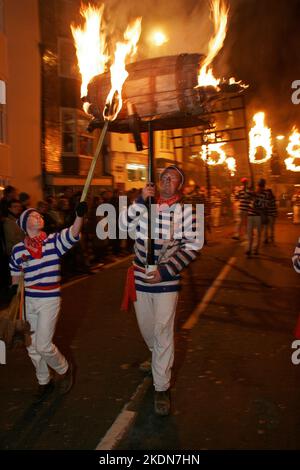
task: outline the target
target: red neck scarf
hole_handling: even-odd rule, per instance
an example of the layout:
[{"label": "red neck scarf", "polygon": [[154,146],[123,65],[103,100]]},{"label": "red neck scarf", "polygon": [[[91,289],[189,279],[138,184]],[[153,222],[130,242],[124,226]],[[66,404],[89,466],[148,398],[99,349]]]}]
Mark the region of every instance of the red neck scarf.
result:
[{"label": "red neck scarf", "polygon": [[38,259],[42,258],[42,250],[43,242],[47,237],[46,233],[45,232],[41,232],[40,234],[35,237],[31,238],[27,235],[24,240],[24,243],[25,247],[33,258]]},{"label": "red neck scarf", "polygon": [[176,203],[177,202],[181,199],[181,194],[178,194],[178,193],[173,196],[167,199],[163,199],[160,195],[158,198],[156,202],[158,205],[159,206],[168,205],[169,207]]}]

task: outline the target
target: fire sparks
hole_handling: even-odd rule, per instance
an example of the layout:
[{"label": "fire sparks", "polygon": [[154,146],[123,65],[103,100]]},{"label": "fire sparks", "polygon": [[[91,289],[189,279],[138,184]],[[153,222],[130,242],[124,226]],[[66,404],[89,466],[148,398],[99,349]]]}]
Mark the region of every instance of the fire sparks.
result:
[{"label": "fire sparks", "polygon": [[105,39],[101,31],[101,24],[103,13],[104,5],[98,8],[89,4],[87,7],[81,6],[80,13],[85,20],[85,24],[83,27],[71,25],[71,29],[75,44],[79,69],[82,77],[81,94],[82,98],[87,95],[87,86],[90,80],[95,76],[104,72],[106,63],[108,58],[105,54],[106,45],[105,44]]},{"label": "fire sparks", "polygon": [[[202,160],[206,162],[209,165],[214,166],[223,164],[226,160],[226,155],[222,147],[225,143],[213,143],[206,145],[202,145],[202,152],[201,156]],[[213,153],[217,154],[218,158],[216,159],[211,157]]]},{"label": "fire sparks", "polygon": [[[264,122],[265,116],[265,112],[259,112],[254,115],[253,119],[255,123],[255,126],[253,126],[249,133],[250,145],[250,149],[249,154],[250,162],[258,164],[264,163],[269,160],[272,156],[271,130],[271,129],[265,126]],[[264,152],[261,158],[257,159],[257,154]]]},{"label": "fire sparks", "polygon": [[229,171],[230,171],[231,176],[234,176],[236,172],[236,159],[233,157],[227,157],[225,162],[227,166]]},{"label": "fire sparks", "polygon": [[106,105],[103,114],[104,118],[113,121],[117,116],[122,107],[122,87],[128,75],[128,73],[125,68],[126,58],[134,56],[137,50],[137,45],[141,32],[141,18],[137,18],[132,25],[127,28],[124,34],[124,42],[119,42],[116,44],[116,48],[114,56],[114,63],[110,66],[111,78],[111,84],[112,86],[106,101]]},{"label": "fire sparks", "polygon": [[[294,127],[291,134],[289,138],[289,143],[286,149],[288,154],[291,156],[286,159],[285,160],[286,169],[295,172],[300,172],[300,134],[297,129],[298,128]],[[295,160],[298,160],[298,165],[295,164]]]},{"label": "fire sparks", "polygon": [[226,36],[229,7],[225,3],[223,0],[211,0],[211,9],[214,26],[214,34],[209,43],[207,56],[204,61],[201,67],[198,77],[198,86],[212,86],[217,87],[220,82],[220,79],[216,79],[213,74],[212,69],[209,67],[213,60],[216,56],[223,46],[224,41]]}]

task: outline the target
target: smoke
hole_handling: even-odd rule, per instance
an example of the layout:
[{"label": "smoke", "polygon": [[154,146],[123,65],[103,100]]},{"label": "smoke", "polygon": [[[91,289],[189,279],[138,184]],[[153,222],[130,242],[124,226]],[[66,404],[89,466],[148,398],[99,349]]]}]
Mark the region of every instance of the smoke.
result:
[{"label": "smoke", "polygon": [[[152,57],[195,52],[206,53],[209,39],[212,32],[212,24],[209,17],[209,0],[203,0],[107,0],[105,2],[105,12],[106,32],[112,40],[112,44],[115,40],[121,39],[124,32],[129,22],[138,16],[142,16],[142,34],[139,42],[138,55],[139,59]],[[157,29],[162,30],[166,35],[168,40],[162,47],[155,46],[151,40],[151,34]],[[101,0],[95,0],[94,3],[102,4]]]}]

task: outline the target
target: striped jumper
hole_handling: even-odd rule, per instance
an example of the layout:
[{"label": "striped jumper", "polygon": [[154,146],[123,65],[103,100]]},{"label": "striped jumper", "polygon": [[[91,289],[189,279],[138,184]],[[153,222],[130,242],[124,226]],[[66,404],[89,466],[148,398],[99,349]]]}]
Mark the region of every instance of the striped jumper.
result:
[{"label": "striped jumper", "polygon": [[122,230],[128,229],[131,235],[135,235],[135,243],[134,247],[135,257],[133,262],[137,269],[135,271],[135,282],[136,290],[142,292],[158,293],[165,292],[174,292],[179,290],[180,273],[192,261],[196,259],[197,253],[203,246],[204,219],[203,206],[199,207],[196,212],[194,205],[188,204],[183,207],[182,203],[173,204],[171,207],[164,205],[159,210],[158,205],[154,205],[154,212],[152,232],[154,240],[154,260],[158,267],[162,279],[161,283],[151,284],[144,282],[147,274],[138,268],[144,268],[147,263],[147,238],[148,216],[147,208],[142,198],[139,198],[136,202],[129,206],[128,211],[124,210],[120,215],[120,226]]},{"label": "striped jumper", "polygon": [[60,296],[60,282],[61,278],[60,271],[60,257],[66,253],[81,237],[73,237],[71,228],[67,228],[59,232],[51,234],[43,241],[42,252],[42,257],[38,259],[33,258],[25,247],[24,242],[17,243],[13,248],[10,260],[10,268],[12,276],[17,276],[24,272],[24,281],[26,297],[35,298],[51,298]]}]

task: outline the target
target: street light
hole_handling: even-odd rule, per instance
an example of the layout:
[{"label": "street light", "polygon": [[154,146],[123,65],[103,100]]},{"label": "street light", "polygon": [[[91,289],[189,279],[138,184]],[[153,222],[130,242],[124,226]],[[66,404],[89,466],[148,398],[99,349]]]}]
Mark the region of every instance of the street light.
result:
[{"label": "street light", "polygon": [[283,140],[284,140],[285,136],[283,135],[278,135],[277,134],[276,139],[280,141]]},{"label": "street light", "polygon": [[168,42],[168,39],[166,35],[163,31],[159,30],[156,30],[155,32],[154,30],[151,36],[151,41],[155,46],[159,47]]}]

